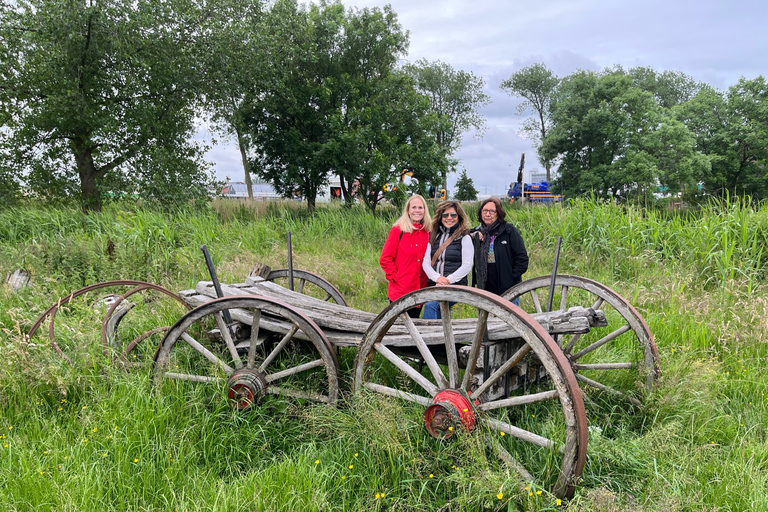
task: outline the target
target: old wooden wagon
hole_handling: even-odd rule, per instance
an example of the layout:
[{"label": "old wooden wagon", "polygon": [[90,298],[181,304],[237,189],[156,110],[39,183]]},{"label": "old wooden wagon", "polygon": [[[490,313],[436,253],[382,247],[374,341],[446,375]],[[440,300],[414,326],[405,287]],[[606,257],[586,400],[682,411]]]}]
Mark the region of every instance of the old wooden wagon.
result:
[{"label": "old wooden wagon", "polygon": [[[500,297],[484,291],[460,286],[426,288],[403,296],[377,315],[348,307],[340,293],[327,281],[308,272],[283,270],[253,274],[239,284],[198,283],[195,289],[177,294],[192,309],[167,331],[154,357],[152,376],[156,389],[186,392],[205,390],[226,395],[234,407],[245,408],[277,396],[336,404],[347,389],[353,394],[370,393],[394,398],[422,411],[425,428],[433,437],[446,439],[464,431],[486,436],[492,449],[526,480],[540,480],[559,497],[570,497],[586,463],[588,427],[583,388],[592,390],[591,400],[625,400],[629,407],[638,404],[658,374],[658,355],[651,333],[640,315],[625,299],[606,287],[588,279],[568,275],[546,276],[525,281]],[[439,301],[443,320],[412,319],[406,313],[409,308],[431,301]],[[338,354],[347,347],[355,351],[351,386],[344,389]],[[280,286],[290,273],[297,286]],[[543,305],[555,302],[551,312]]]}]

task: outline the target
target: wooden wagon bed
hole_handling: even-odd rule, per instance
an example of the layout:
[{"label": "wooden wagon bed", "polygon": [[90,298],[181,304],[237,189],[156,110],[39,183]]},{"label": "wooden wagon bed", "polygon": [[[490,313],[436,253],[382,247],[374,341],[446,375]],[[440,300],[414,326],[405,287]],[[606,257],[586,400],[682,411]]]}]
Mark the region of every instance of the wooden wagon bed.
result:
[{"label": "wooden wagon bed", "polygon": [[[223,296],[250,295],[264,296],[289,304],[313,320],[322,330],[333,346],[352,347],[357,346],[377,315],[346,306],[323,301],[297,292],[258,277],[248,277],[243,284],[221,284]],[[606,319],[602,311],[575,305],[566,311],[532,314],[533,318],[551,335],[586,333],[592,328],[606,325]],[[179,291],[179,296],[193,308],[217,298],[212,281],[200,281],[194,290]],[[414,319],[414,324],[418,326],[427,345],[444,344],[442,321]],[[476,318],[453,319],[454,336],[457,343],[470,343],[475,332]],[[386,336],[383,344],[394,347],[412,346],[413,340],[406,327],[396,323]],[[497,319],[489,319],[487,341],[509,340],[519,335],[505,323]],[[279,333],[286,333],[292,325],[280,317],[262,318],[262,328]],[[242,310],[230,310],[233,319],[251,326],[252,318],[250,313]]]}]

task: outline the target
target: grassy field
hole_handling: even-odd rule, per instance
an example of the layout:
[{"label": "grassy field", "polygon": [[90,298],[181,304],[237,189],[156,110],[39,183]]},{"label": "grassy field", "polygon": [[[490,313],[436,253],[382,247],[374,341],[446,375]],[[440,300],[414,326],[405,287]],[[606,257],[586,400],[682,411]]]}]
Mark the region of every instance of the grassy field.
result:
[{"label": "grassy field", "polygon": [[[28,207],[0,210],[0,277],[21,267],[32,272],[31,286],[20,290],[0,289],[0,511],[163,510],[214,511],[397,510],[768,511],[768,208],[734,201],[681,212],[643,210],[581,200],[566,207],[510,207],[508,216],[521,230],[532,260],[527,278],[551,273],[557,236],[564,238],[558,271],[598,280],[630,300],[648,323],[661,353],[662,378],[641,407],[625,408],[611,402],[590,407],[588,460],[574,499],[561,502],[536,483],[524,482],[486,450],[479,436],[461,436],[454,442],[437,442],[424,431],[421,413],[392,400],[368,396],[344,402],[337,408],[275,400],[243,412],[232,411],[222,395],[178,396],[153,393],[147,366],[123,369],[101,354],[99,333],[104,307],[93,306],[101,296],[84,295],[62,309],[55,322],[57,340],[72,362],[57,355],[47,341],[47,323],[27,345],[23,338],[39,315],[58,299],[88,284],[117,279],[144,280],[178,291],[209,279],[200,246],[208,245],[221,282],[242,282],[256,261],[281,269],[287,265],[286,232],[292,232],[294,266],[319,274],[335,285],[354,308],[377,313],[387,306],[386,283],[377,262],[388,228],[398,213],[384,208],[374,215],[359,209],[322,208],[310,215],[297,204],[215,202],[209,209],[166,213],[127,203],[110,204],[101,215],[84,216],[77,209]],[[140,302],[131,314],[138,329],[171,324],[184,312],[180,305],[154,296]],[[341,351],[344,391],[349,391],[353,351]],[[151,337],[136,351],[137,361],[150,356],[159,337]],[[477,205],[468,204],[469,215],[476,216]]]}]

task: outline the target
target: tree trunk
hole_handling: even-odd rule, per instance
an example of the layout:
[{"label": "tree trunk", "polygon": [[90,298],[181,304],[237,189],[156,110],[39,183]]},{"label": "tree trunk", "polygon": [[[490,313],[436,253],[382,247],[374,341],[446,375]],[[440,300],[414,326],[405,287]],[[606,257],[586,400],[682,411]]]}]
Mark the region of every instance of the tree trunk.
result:
[{"label": "tree trunk", "polygon": [[94,164],[91,151],[88,147],[87,142],[80,140],[72,140],[73,151],[80,179],[81,189],[81,207],[84,213],[97,212],[101,212],[102,206],[102,202],[100,194],[96,184],[97,171]]},{"label": "tree trunk", "polygon": [[246,143],[238,126],[235,126],[236,135],[244,172],[244,178],[247,188],[248,198],[253,201],[253,188],[250,171],[250,167],[247,158]]}]

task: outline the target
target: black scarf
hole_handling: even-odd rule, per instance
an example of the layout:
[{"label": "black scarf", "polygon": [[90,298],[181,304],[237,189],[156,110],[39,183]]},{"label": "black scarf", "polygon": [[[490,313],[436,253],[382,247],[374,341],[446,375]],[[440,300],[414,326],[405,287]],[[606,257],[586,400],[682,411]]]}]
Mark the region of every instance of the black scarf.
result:
[{"label": "black scarf", "polygon": [[476,267],[476,273],[477,281],[476,286],[481,289],[485,289],[485,285],[487,277],[487,269],[489,250],[492,236],[496,234],[499,228],[505,224],[499,218],[495,222],[488,226],[484,224],[481,225],[480,232],[482,234],[483,238],[479,246],[479,263]]}]

